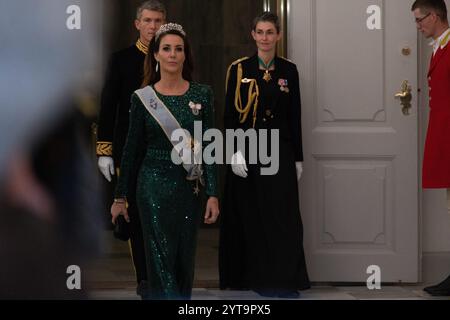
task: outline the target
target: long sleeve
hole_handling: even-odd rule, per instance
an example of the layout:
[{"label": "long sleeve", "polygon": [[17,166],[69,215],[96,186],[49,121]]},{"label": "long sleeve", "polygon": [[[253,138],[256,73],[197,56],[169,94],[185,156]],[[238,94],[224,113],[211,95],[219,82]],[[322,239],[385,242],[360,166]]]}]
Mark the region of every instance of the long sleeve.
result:
[{"label": "long sleeve", "polygon": [[[206,87],[206,104],[204,110],[202,114],[203,129],[203,136],[207,130],[215,128],[214,123],[215,116],[214,107],[214,98],[213,93],[210,87]],[[208,196],[218,196],[217,183],[217,164],[210,164],[212,165],[205,164],[204,167],[205,181],[206,189],[205,191]],[[203,150],[207,147],[210,142],[203,141]]]},{"label": "long sleeve", "polygon": [[116,55],[112,55],[107,68],[104,85],[101,96],[101,106],[98,121],[98,126],[97,141],[100,146],[97,150],[97,156],[112,156],[112,146],[114,135],[114,129],[116,121],[117,109],[120,98],[120,78],[119,69],[117,65],[117,59]]},{"label": "long sleeve", "polygon": [[127,138],[123,152],[121,164],[121,169],[115,194],[117,199],[118,198],[128,197],[135,188],[136,176],[140,162],[142,152],[146,147],[144,136],[144,122],[145,110],[136,94],[133,94],[131,98],[130,123]]},{"label": "long sleeve", "polygon": [[301,102],[300,89],[299,74],[296,66],[292,76],[294,81],[290,87],[292,91],[290,107],[289,111],[290,115],[289,118],[291,122],[290,124],[291,132],[294,148],[294,154],[296,162],[303,161],[302,135],[301,116]]}]

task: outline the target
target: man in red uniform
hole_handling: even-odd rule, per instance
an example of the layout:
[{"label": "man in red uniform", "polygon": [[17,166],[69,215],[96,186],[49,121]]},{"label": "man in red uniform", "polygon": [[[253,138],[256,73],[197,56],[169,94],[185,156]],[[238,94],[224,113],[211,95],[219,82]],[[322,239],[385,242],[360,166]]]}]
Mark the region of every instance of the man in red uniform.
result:
[{"label": "man in red uniform", "polygon": [[[428,130],[426,140],[423,165],[423,176],[422,180],[423,188],[431,188],[435,189],[440,188],[450,189],[450,30],[447,15],[447,9],[444,0],[416,0],[412,7],[414,14],[418,30],[427,38],[432,38],[433,54],[431,61],[428,75],[429,93],[430,99],[429,103],[430,109]],[[431,295],[444,296],[450,296],[450,275],[444,281],[437,285],[423,289]]]}]

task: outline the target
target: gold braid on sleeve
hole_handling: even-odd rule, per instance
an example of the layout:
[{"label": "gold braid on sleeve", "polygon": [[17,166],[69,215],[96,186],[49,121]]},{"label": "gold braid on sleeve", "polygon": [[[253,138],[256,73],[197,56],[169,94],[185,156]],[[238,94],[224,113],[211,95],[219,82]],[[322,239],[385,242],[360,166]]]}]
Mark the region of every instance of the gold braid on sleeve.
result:
[{"label": "gold braid on sleeve", "polygon": [[[242,79],[243,73],[242,66],[239,62],[237,72],[237,82],[235,94],[235,106],[236,110],[240,115],[239,119],[241,124],[245,122],[248,117],[252,107],[253,107],[253,129],[255,126],[256,122],[258,105],[259,89],[256,79]],[[241,93],[241,83],[249,83],[248,97],[247,101],[247,105],[243,108]]]},{"label": "gold braid on sleeve", "polygon": [[96,143],[96,152],[97,156],[112,156],[113,154],[113,147],[112,142],[108,142],[100,141]]}]

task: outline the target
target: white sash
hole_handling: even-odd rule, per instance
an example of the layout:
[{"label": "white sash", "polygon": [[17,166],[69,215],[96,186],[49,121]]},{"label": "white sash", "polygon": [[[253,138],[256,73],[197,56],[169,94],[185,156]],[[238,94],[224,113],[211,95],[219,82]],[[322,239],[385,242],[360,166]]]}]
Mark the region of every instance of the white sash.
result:
[{"label": "white sash", "polygon": [[[196,181],[204,185],[203,172],[201,165],[193,163],[195,158],[194,152],[191,146],[191,140],[189,132],[181,127],[181,126],[177,120],[164,103],[160,100],[151,86],[148,86],[144,88],[136,91],[135,92],[152,117],[156,120],[173,146],[176,153],[181,160],[184,168],[188,173],[186,178],[191,181]],[[171,141],[172,134],[177,130],[182,136],[183,141],[189,142],[189,145],[184,146],[177,141]]]}]

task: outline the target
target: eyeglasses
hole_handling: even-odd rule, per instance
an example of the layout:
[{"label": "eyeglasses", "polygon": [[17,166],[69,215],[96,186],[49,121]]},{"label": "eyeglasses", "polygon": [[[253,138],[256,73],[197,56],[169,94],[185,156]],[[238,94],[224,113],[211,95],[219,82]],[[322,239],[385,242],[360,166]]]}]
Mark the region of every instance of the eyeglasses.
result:
[{"label": "eyeglasses", "polygon": [[421,18],[416,18],[415,20],[416,24],[418,24],[423,23],[421,22],[427,18],[427,17],[431,15],[431,12],[427,14],[423,17]]}]

